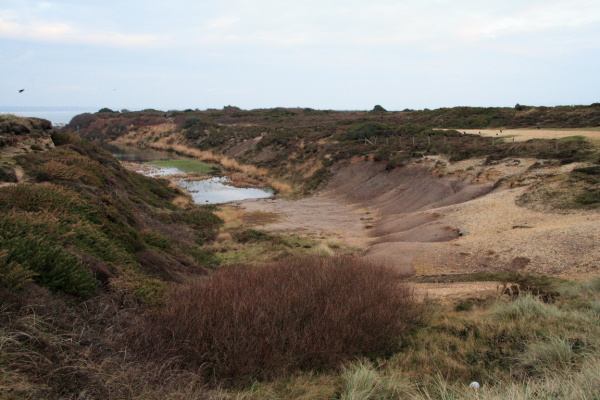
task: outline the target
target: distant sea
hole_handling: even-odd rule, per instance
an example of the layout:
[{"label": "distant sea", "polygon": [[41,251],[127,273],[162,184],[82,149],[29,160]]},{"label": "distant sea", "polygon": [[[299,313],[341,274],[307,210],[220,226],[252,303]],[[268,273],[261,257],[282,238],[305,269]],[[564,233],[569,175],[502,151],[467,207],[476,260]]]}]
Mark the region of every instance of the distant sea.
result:
[{"label": "distant sea", "polygon": [[47,119],[54,124],[68,124],[74,116],[84,113],[92,113],[97,112],[99,108],[67,107],[62,108],[60,107],[18,107],[0,106],[0,114],[12,114],[24,117],[31,117]]}]

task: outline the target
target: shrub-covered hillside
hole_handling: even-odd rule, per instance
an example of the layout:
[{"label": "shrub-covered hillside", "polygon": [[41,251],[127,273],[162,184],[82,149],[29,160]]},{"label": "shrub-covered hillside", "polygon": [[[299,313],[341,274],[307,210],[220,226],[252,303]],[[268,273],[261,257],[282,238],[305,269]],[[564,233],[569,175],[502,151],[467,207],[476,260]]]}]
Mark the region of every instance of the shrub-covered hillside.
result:
[{"label": "shrub-covered hillside", "polygon": [[[165,182],[126,171],[112,155],[73,134],[52,131],[45,134],[55,147],[48,150],[18,151],[8,152],[9,145],[0,147],[2,178],[0,195],[0,284],[16,290],[31,281],[52,291],[85,298],[98,290],[106,290],[144,301],[154,301],[160,298],[165,281],[177,281],[183,275],[205,273],[204,262],[207,256],[199,247],[214,237],[221,221],[211,212],[199,207],[190,206],[186,208],[177,207],[175,200],[183,194]],[[29,124],[28,120],[22,119],[23,124]]]},{"label": "shrub-covered hillside", "polygon": [[369,158],[386,163],[389,170],[404,165],[408,160],[426,155],[443,155],[454,161],[474,157],[489,157],[496,160],[507,157],[531,157],[560,160],[565,163],[590,159],[590,147],[584,138],[574,137],[557,144],[555,140],[536,140],[518,142],[464,133],[461,129],[474,128],[600,127],[600,105],[594,104],[589,106],[489,108],[461,107],[433,110],[388,112],[381,108],[370,112],[275,108],[266,110],[244,110],[229,106],[220,110],[192,111],[170,111],[146,110],[138,112],[101,112],[76,116],[68,126],[90,140],[108,141],[118,139],[134,145],[167,149],[181,146],[224,155],[245,163],[268,169],[273,174],[295,185],[305,192],[314,189],[327,180],[334,163],[356,157]]}]

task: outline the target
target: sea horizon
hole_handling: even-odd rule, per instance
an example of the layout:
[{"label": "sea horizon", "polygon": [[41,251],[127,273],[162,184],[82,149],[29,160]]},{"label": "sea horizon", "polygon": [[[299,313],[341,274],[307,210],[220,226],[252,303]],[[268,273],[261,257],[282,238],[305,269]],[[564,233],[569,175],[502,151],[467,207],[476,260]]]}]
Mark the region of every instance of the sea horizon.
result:
[{"label": "sea horizon", "polygon": [[50,121],[54,124],[68,124],[74,116],[84,113],[92,113],[96,112],[100,109],[96,107],[77,107],[73,106],[55,107],[39,107],[29,106],[25,107],[15,106],[0,106],[0,114],[13,114],[22,117],[29,117],[46,119]]}]

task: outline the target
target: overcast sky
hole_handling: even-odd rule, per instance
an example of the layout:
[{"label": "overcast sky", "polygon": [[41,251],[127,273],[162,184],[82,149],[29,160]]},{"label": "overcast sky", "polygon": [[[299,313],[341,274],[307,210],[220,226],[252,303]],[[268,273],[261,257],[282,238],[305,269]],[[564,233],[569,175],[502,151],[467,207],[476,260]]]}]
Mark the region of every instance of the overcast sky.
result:
[{"label": "overcast sky", "polygon": [[0,0],[0,106],[74,106],[140,109],[206,109],[234,105],[245,109],[277,107],[309,107],[321,109],[365,110],[379,104],[390,110],[469,106],[560,105],[600,103],[600,0],[283,0],[125,0],[121,1],[75,0],[52,1]]}]

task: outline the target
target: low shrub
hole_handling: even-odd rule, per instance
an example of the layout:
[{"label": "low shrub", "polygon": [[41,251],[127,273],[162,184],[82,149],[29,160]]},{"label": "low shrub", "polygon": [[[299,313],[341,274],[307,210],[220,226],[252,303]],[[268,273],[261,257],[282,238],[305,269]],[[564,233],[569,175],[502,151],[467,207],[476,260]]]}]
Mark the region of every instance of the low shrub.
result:
[{"label": "low shrub", "polygon": [[154,329],[154,335],[150,335],[150,340],[163,340],[162,345],[155,344],[150,347],[167,349],[165,356],[176,357],[188,368],[199,370],[208,377],[232,383],[242,383],[252,379],[276,377],[300,370],[321,370],[334,367],[354,358],[385,356],[399,348],[401,336],[421,323],[423,318],[422,305],[416,301],[411,290],[400,284],[397,272],[359,259],[347,257],[331,258],[291,258],[265,267],[238,267],[222,270],[206,278],[173,291],[161,313],[149,323]]},{"label": "low shrub", "polygon": [[183,123],[182,127],[184,130],[184,135],[187,139],[194,140],[205,135],[205,131],[217,127],[218,125],[211,121],[198,118],[189,118]]},{"label": "low shrub", "polygon": [[600,205],[600,190],[596,191],[586,191],[576,196],[575,201],[575,202],[584,206],[587,206]]},{"label": "low shrub", "polygon": [[66,187],[52,184],[44,185],[38,185],[18,184],[16,185],[3,187],[1,190],[2,200],[0,204],[0,211],[4,212],[8,212],[12,209],[29,212],[50,211],[56,214],[60,214],[64,213],[77,218],[88,218],[93,222],[99,222],[95,215],[96,211],[93,205],[83,199],[78,193],[71,189]]},{"label": "low shrub", "polygon": [[4,164],[0,163],[0,182],[13,182],[13,183],[18,181],[16,175],[14,167]]},{"label": "low shrub", "polygon": [[9,240],[0,235],[0,250],[4,250],[5,254],[0,262],[0,270],[6,286],[13,289],[18,289],[27,279],[32,278],[37,283],[54,291],[81,297],[85,297],[91,294],[96,287],[97,281],[89,271],[84,268],[78,258],[59,247],[42,239],[33,236],[15,237]]},{"label": "low shrub", "polygon": [[264,241],[270,241],[274,239],[274,237],[264,232],[252,229],[248,229],[240,232],[237,232],[232,235],[234,240],[240,243],[244,243]]},{"label": "low shrub", "polygon": [[219,227],[223,224],[222,220],[208,208],[200,207],[194,207],[187,210],[178,211],[171,214],[170,218],[172,223],[184,223],[190,226],[196,233],[197,241],[201,244],[214,240],[217,235]]},{"label": "low shrub", "polygon": [[7,251],[3,249],[0,253],[0,287],[4,287],[10,290],[15,291],[20,289],[28,283],[32,281],[32,278],[37,274],[21,264],[15,262],[7,261]]},{"label": "low shrub", "polygon": [[148,229],[146,229],[140,233],[141,239],[147,244],[154,247],[162,250],[166,250],[172,248],[172,243],[169,238],[162,234],[158,232]]},{"label": "low shrub", "polygon": [[365,122],[361,124],[348,131],[342,136],[342,140],[358,140],[367,139],[378,136],[383,136],[385,132],[385,128],[382,124],[375,122]]}]

